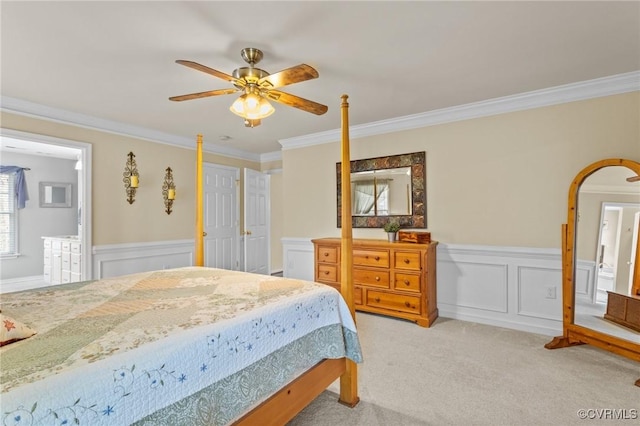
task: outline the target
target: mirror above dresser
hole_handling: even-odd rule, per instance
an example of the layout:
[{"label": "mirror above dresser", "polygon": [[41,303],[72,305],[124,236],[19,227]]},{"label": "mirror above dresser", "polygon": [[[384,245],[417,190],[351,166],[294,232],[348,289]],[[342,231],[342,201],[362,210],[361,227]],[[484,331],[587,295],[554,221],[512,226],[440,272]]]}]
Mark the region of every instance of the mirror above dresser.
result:
[{"label": "mirror above dresser", "polygon": [[[351,174],[352,226],[359,228],[380,228],[390,221],[398,222],[402,228],[426,228],[426,152],[421,152],[350,161]],[[337,189],[337,226],[341,227],[341,162],[336,164]]]}]

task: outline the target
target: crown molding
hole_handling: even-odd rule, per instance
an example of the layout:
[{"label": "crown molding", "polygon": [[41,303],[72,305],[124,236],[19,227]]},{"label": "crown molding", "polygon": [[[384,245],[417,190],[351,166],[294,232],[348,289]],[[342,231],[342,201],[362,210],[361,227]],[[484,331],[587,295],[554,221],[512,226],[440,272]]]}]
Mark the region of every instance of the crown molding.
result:
[{"label": "crown molding", "polygon": [[262,163],[274,161],[278,161],[282,160],[282,155],[281,151],[272,151],[274,152],[264,153],[259,155],[260,162]]},{"label": "crown molding", "polygon": [[[350,126],[350,137],[359,138],[448,123],[582,100],[636,91],[640,91],[640,70],[628,73],[621,74],[493,99],[360,125]],[[142,127],[127,124],[55,108],[3,95],[0,99],[0,110],[16,114],[105,132],[194,150],[194,143],[191,139]],[[205,141],[202,151],[227,157],[262,163],[282,160],[281,151],[259,154],[252,153],[228,147],[213,144]],[[283,150],[292,149],[333,142],[340,140],[341,129],[327,131],[291,138],[279,140]]]},{"label": "crown molding", "polygon": [[[78,113],[55,108],[15,98],[3,96],[0,99],[0,110],[11,113],[84,128],[145,140],[168,145],[191,149],[195,149],[195,137],[191,139],[142,127],[113,121]],[[244,160],[259,162],[261,155],[223,146],[213,144],[205,141],[203,145],[203,152]]]},{"label": "crown molding", "polygon": [[[349,130],[351,138],[358,138],[408,130],[447,123],[554,105],[636,91],[640,91],[640,71],[626,73],[554,87],[452,107],[406,116],[359,125],[350,126]],[[284,150],[293,149],[332,142],[340,140],[341,130],[336,129],[303,136],[278,140]]]}]

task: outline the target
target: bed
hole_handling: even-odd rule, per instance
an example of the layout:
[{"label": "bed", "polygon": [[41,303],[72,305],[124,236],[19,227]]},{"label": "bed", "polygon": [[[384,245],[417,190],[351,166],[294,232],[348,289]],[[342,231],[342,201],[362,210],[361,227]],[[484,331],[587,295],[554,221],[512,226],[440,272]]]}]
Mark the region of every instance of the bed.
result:
[{"label": "bed", "polygon": [[144,273],[7,294],[2,297],[2,313],[30,325],[38,333],[32,337],[0,348],[3,424],[35,425],[46,424],[113,425],[135,424],[144,425],[211,425],[232,423],[305,371],[326,359],[348,358],[358,363],[362,360],[355,327],[349,309],[340,294],[332,288],[311,282],[202,267],[190,267]]},{"label": "bed", "polygon": [[229,424],[282,425],[292,418],[335,380],[340,379],[340,403],[352,407],[359,402],[357,387],[357,363],[362,361],[354,320],[351,253],[352,245],[350,214],[348,112],[347,95],[342,95],[342,162],[343,166],[341,291],[316,283],[204,267],[202,200],[202,136],[198,135],[196,149],[196,213],[194,266],[63,285],[3,295],[0,303],[1,315],[16,321],[32,327],[36,335],[0,347],[0,384],[2,391],[2,423],[7,425],[75,424],[80,425],[206,425]]}]

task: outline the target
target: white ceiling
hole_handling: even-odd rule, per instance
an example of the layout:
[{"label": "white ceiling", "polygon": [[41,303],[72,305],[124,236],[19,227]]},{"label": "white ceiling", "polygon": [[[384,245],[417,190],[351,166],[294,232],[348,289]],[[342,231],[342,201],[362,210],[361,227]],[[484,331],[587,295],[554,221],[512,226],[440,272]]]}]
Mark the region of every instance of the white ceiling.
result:
[{"label": "white ceiling", "polygon": [[[257,154],[279,151],[281,140],[340,128],[340,95],[349,94],[350,125],[359,125],[581,81],[640,70],[640,2],[519,2],[390,2],[295,2],[141,1],[23,2],[1,1],[1,91],[2,97],[191,139],[201,132],[206,143]],[[181,102],[168,101],[169,96],[232,87],[228,82],[175,63],[176,59],[188,59],[230,74],[236,68],[247,65],[239,55],[243,47],[257,47],[264,51],[264,58],[258,66],[272,73],[304,62],[318,69],[320,78],[282,88],[287,92],[330,106],[326,115],[318,116],[274,102],[276,112],[257,128],[249,129],[228,110],[236,94]]]}]

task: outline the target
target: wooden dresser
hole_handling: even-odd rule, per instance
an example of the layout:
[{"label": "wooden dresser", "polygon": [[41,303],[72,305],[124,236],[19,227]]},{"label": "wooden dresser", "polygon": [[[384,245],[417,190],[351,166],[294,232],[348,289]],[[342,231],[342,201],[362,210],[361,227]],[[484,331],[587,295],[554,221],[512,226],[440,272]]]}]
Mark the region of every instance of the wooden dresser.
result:
[{"label": "wooden dresser", "polygon": [[[359,311],[376,313],[411,320],[424,327],[429,327],[438,316],[436,293],[436,250],[437,242],[433,241],[428,244],[393,242],[371,239],[353,239],[353,276],[355,308]],[[340,278],[341,240],[337,238],[313,239],[315,265],[314,280],[332,286],[340,291]]]}]

